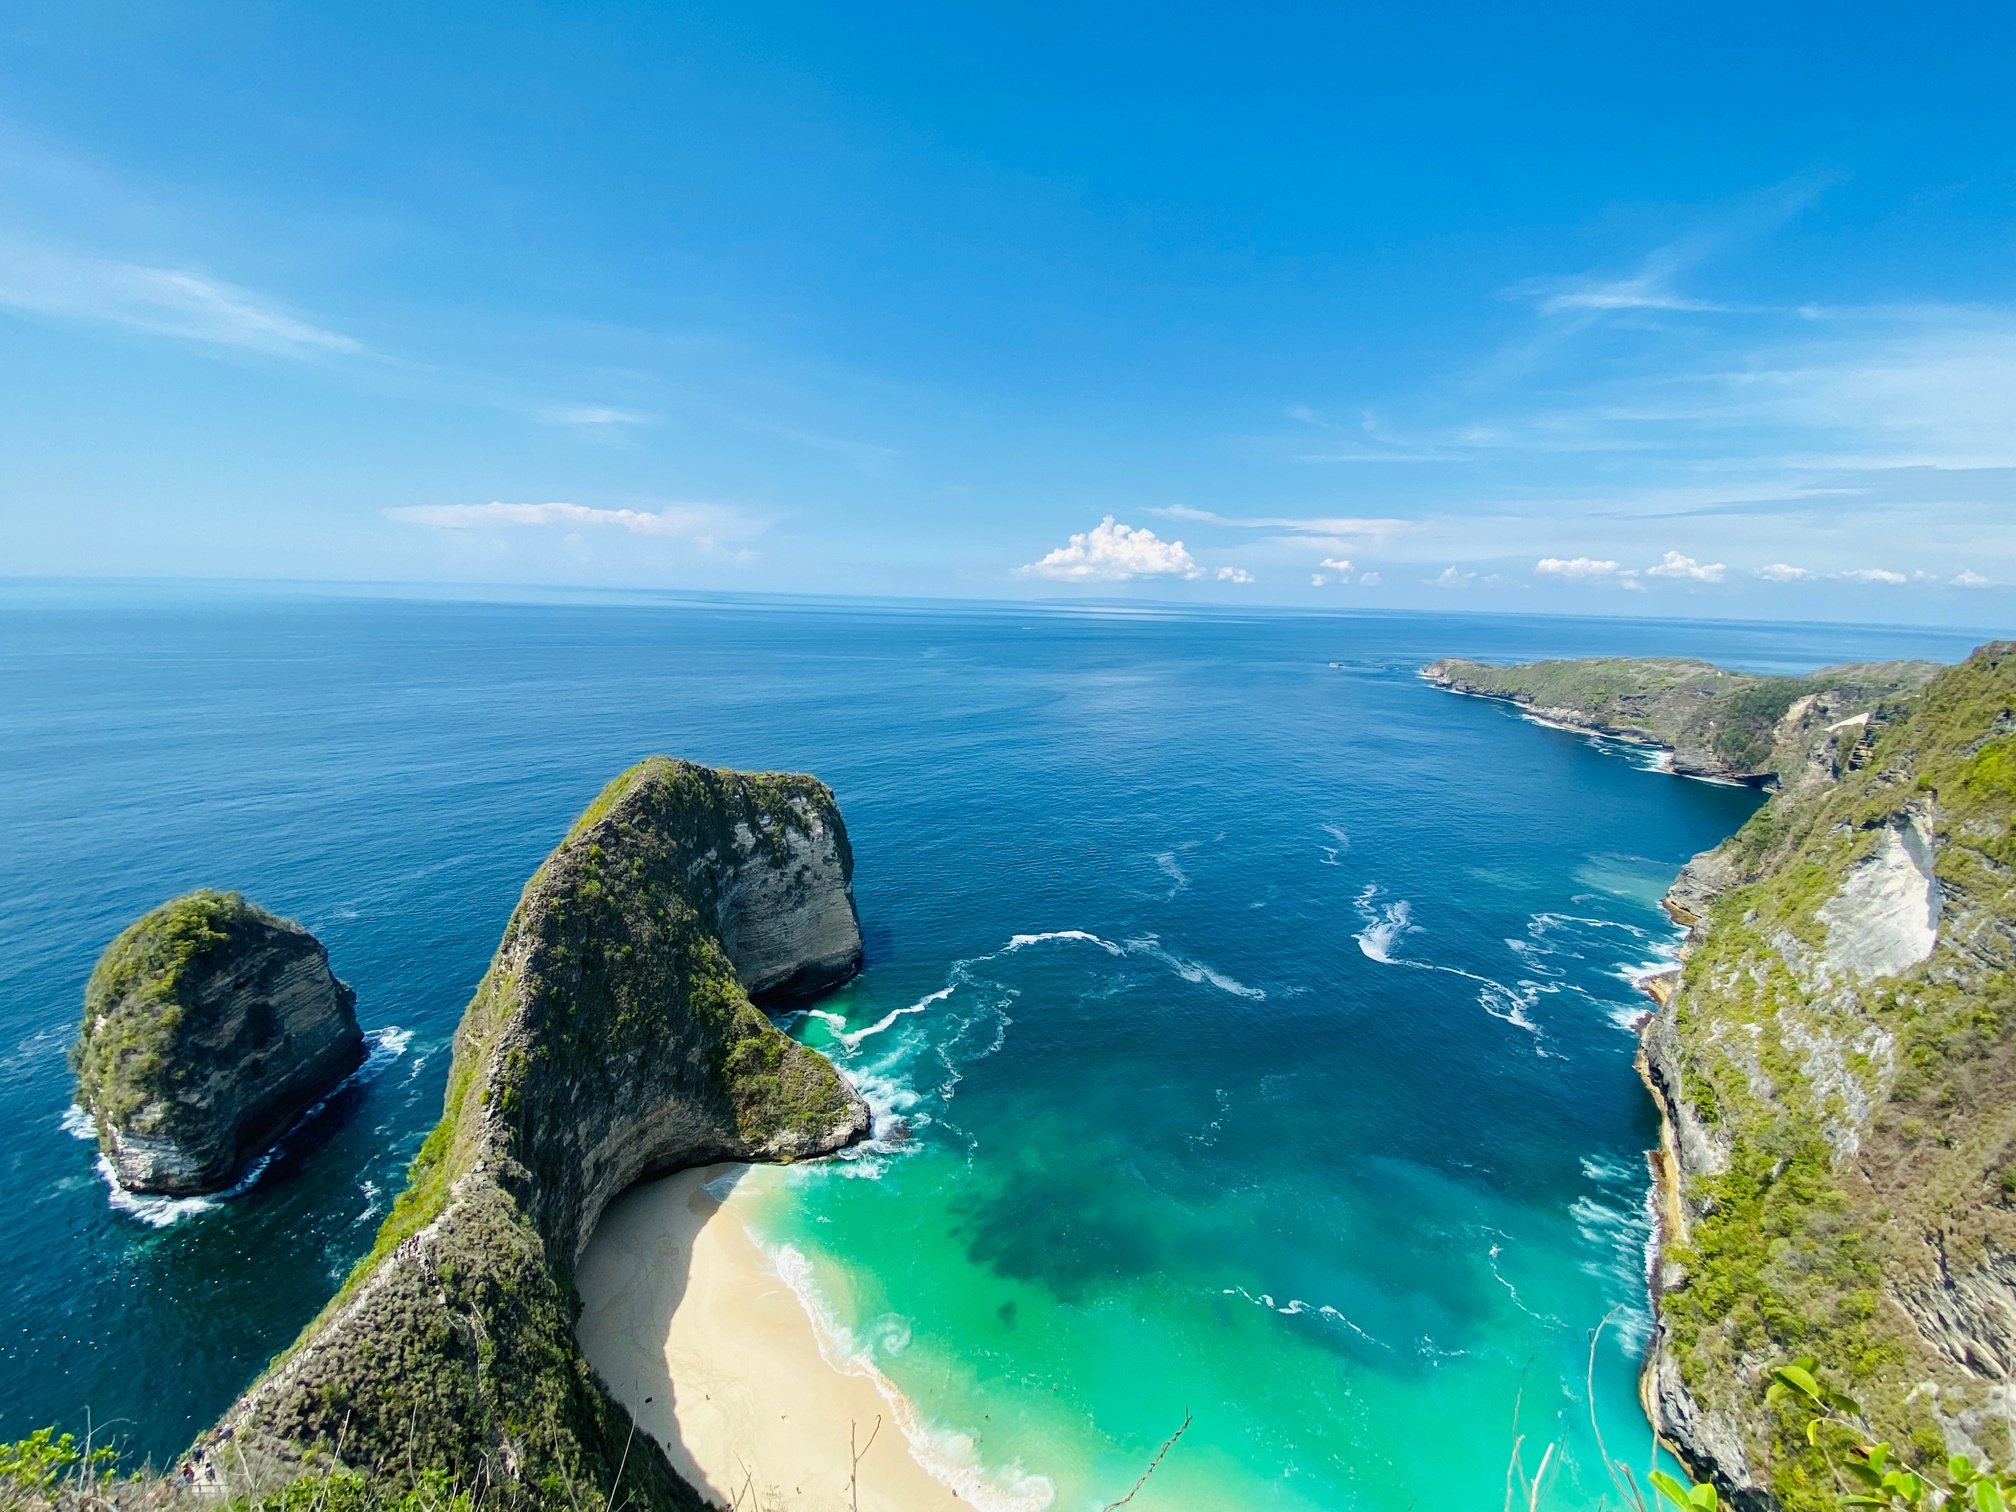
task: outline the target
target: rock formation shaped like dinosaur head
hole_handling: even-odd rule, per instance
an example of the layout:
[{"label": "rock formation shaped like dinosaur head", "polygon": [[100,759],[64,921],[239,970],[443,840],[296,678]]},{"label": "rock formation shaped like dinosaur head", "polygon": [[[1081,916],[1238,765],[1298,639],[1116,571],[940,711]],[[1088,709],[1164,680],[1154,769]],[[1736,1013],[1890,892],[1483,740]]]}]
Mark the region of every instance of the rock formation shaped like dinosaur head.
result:
[{"label": "rock formation shaped like dinosaur head", "polygon": [[443,1471],[465,1486],[509,1489],[563,1484],[615,1488],[643,1507],[696,1504],[649,1441],[629,1444],[627,1417],[605,1392],[573,1341],[572,1268],[605,1204],[629,1185],[653,1175],[718,1160],[791,1160],[835,1151],[869,1132],[869,1109],[823,1057],[785,1037],[750,1001],[753,990],[808,991],[840,981],[861,962],[846,831],[829,789],[810,777],[733,773],[654,756],[610,783],[530,881],[458,1030],[443,1119],[426,1141],[374,1248],[322,1314],[212,1431],[255,1481],[275,1483],[315,1456],[393,1476]]}]

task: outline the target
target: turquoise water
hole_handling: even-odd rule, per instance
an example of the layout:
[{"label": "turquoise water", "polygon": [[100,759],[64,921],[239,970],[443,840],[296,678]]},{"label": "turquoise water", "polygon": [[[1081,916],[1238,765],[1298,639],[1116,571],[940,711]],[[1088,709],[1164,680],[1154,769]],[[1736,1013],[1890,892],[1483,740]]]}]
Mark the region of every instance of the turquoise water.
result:
[{"label": "turquoise water", "polygon": [[[834,784],[853,831],[869,970],[793,1029],[831,1052],[882,1109],[882,1140],[846,1163],[751,1178],[749,1210],[764,1241],[801,1264],[835,1331],[913,1397],[944,1454],[964,1434],[999,1503],[1094,1508],[1121,1494],[1188,1411],[1193,1424],[1136,1505],[1330,1509],[1497,1504],[1519,1409],[1532,1460],[1558,1440],[1558,1507],[1592,1507],[1605,1488],[1589,1424],[1590,1330],[1617,1311],[1594,1357],[1594,1412],[1612,1451],[1641,1464],[1649,1445],[1631,1380],[1644,1328],[1645,1162],[1654,1124],[1631,1070],[1632,975],[1672,943],[1655,899],[1680,862],[1740,824],[1755,795],[1644,772],[1642,758],[1429,689],[1412,674],[1432,656],[1687,652],[1772,671],[1860,657],[1963,654],[1966,638],[1904,631],[1432,616],[1235,616],[674,600],[514,605],[15,587],[0,602],[0,1103],[13,1214],[1,1231],[0,1433],[110,1422],[137,1453],[171,1454],[298,1330],[365,1247],[440,1100],[449,1036],[524,878],[609,775],[654,749],[732,765],[813,770]],[[370,1068],[230,1202],[118,1209],[70,1129],[64,1051],[96,951],[133,914],[200,882],[240,887],[320,933],[381,1046]]]}]

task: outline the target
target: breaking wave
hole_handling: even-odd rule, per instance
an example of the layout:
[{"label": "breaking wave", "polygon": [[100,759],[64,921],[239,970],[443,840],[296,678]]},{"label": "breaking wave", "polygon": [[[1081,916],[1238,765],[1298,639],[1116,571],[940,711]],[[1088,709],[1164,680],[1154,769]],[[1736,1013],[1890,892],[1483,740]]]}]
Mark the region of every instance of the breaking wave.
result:
[{"label": "breaking wave", "polygon": [[[319,1116],[338,1095],[373,1081],[409,1048],[413,1031],[397,1026],[365,1032],[366,1056],[356,1069],[300,1115],[265,1149],[244,1166],[231,1187],[212,1193],[186,1197],[133,1193],[121,1186],[109,1158],[101,1152],[95,1159],[95,1169],[108,1188],[108,1206],[151,1227],[165,1228],[185,1218],[212,1210],[251,1191],[285,1148],[288,1139]],[[73,1103],[60,1117],[61,1127],[72,1136],[95,1143],[98,1136],[95,1120],[85,1109]],[[368,1203],[376,1194],[366,1194]]]}]

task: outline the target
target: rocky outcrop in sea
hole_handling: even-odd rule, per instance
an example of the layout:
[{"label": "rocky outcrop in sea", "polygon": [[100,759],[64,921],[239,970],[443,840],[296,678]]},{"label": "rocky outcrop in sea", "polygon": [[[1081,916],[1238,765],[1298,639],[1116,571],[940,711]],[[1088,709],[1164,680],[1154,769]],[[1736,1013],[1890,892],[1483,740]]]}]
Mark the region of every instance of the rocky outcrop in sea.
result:
[{"label": "rocky outcrop in sea", "polygon": [[241,1166],[354,1069],[366,1054],[350,989],[332,974],[325,948],[308,931],[232,893],[201,889],[165,903],[132,924],[107,947],[90,978],[81,1033],[72,1050],[79,1103],[94,1121],[100,1145],[119,1184],[131,1192],[188,1196],[228,1188]]}]

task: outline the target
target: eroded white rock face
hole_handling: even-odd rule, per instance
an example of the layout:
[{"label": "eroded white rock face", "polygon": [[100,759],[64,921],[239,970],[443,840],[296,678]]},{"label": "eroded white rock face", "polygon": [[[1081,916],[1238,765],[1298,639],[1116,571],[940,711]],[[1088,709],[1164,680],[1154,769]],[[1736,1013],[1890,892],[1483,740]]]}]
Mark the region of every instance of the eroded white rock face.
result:
[{"label": "eroded white rock face", "polygon": [[1934,869],[1932,840],[1915,815],[1908,822],[1885,827],[1873,852],[1853,867],[1838,891],[1817,913],[1827,928],[1826,966],[1834,972],[1866,980],[1896,974],[1928,958],[1936,946],[1941,910],[1941,895]]},{"label": "eroded white rock face", "polygon": [[862,940],[840,837],[817,810],[800,805],[798,816],[802,828],[781,825],[764,844],[745,824],[735,827],[736,854],[728,859],[731,871],[722,891],[718,934],[746,990],[753,997],[774,993],[801,994],[826,989],[860,969]]}]

